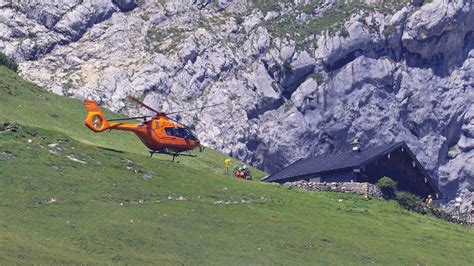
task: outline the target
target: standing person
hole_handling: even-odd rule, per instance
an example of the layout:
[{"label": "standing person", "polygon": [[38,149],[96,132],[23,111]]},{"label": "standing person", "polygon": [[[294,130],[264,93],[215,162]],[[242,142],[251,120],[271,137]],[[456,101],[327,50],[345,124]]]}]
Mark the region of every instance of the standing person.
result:
[{"label": "standing person", "polygon": [[470,218],[470,222],[473,223],[474,223],[474,200],[472,200],[471,205]]},{"label": "standing person", "polygon": [[224,160],[224,164],[226,168],[226,173],[227,173],[230,171],[228,170],[233,168],[233,164],[231,159],[229,158],[228,158]]},{"label": "standing person", "polygon": [[461,215],[461,210],[462,198],[461,198],[459,193],[457,193],[457,195],[455,199],[455,215],[459,218]]},{"label": "standing person", "polygon": [[245,178],[245,179],[249,180],[252,179],[250,173],[250,172],[247,166],[245,164],[243,167],[243,170],[242,170],[244,174]]},{"label": "standing person", "polygon": [[427,205],[432,205],[433,200],[431,195],[428,195],[427,200],[426,198],[425,202]]}]

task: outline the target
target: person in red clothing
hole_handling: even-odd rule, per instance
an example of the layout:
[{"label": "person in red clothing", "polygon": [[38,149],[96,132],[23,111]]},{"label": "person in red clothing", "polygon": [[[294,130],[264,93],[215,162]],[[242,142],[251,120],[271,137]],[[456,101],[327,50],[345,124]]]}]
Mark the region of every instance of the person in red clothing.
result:
[{"label": "person in red clothing", "polygon": [[234,173],[235,176],[240,178],[249,180],[252,179],[249,171],[246,165],[245,164],[235,170]]}]

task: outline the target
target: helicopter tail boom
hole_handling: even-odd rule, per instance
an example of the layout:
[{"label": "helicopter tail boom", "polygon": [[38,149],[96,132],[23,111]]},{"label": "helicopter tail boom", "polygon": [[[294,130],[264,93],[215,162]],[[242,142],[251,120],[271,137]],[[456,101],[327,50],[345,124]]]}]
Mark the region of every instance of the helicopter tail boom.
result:
[{"label": "helicopter tail boom", "polygon": [[97,133],[102,132],[110,128],[110,126],[101,110],[100,109],[95,101],[91,100],[85,100],[84,102],[87,110],[87,114],[86,118],[84,122],[87,127],[93,131]]}]

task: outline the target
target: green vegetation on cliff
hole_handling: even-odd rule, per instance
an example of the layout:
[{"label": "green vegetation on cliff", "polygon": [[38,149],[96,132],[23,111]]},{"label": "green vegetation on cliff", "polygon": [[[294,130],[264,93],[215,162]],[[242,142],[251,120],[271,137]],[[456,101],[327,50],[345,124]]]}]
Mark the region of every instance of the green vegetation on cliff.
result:
[{"label": "green vegetation on cliff", "polygon": [[0,53],[0,65],[2,65],[10,69],[15,72],[17,71],[18,67],[18,66],[15,61],[14,61],[3,53],[1,51]]}]

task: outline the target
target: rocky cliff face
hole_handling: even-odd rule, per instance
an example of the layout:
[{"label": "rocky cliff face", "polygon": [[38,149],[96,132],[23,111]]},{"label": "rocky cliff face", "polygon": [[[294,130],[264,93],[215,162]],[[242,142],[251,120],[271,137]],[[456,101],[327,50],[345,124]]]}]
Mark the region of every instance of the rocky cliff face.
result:
[{"label": "rocky cliff face", "polygon": [[437,179],[448,200],[458,191],[466,195],[474,189],[474,5],[472,0],[396,1],[337,1],[333,0],[279,1],[213,1],[209,0],[175,1],[67,0],[57,4],[34,1],[0,1],[0,49],[20,63],[20,75],[59,94],[80,98],[91,97],[114,110],[132,114],[142,112],[125,101],[127,94],[143,98],[146,103],[165,110],[179,110],[217,103],[225,105],[181,116],[183,121],[196,129],[201,140],[206,144],[272,172],[300,158],[348,148],[347,143],[357,136],[367,145],[376,145],[396,141],[406,141],[420,160]]}]

